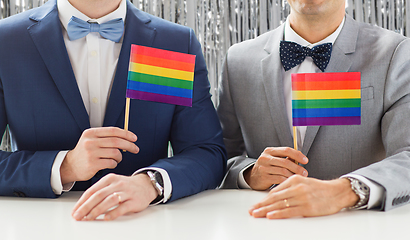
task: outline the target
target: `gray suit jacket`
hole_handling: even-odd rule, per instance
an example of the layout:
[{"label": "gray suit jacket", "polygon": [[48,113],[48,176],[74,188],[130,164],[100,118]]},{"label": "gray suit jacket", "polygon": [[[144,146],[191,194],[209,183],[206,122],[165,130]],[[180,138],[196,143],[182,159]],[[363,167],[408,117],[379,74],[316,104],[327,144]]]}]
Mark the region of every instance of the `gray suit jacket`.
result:
[{"label": "gray suit jacket", "polygon": [[[331,59],[325,72],[361,72],[361,114],[362,124],[351,126],[319,126],[307,127],[302,152],[311,160],[305,167],[308,171],[310,177],[321,179],[333,179],[352,172],[366,177],[378,183],[386,190],[381,210],[388,210],[408,202],[410,191],[410,40],[394,32],[354,21],[351,17],[347,16],[344,27],[334,44]],[[279,43],[283,38],[283,25],[278,28],[255,39],[236,44],[229,49],[225,60],[220,88],[220,102],[218,112],[223,128],[224,138],[229,158],[229,169],[221,186],[223,188],[238,188],[237,182],[239,171],[256,160],[266,147],[293,146],[293,141],[285,109],[282,70],[279,54]]]}]

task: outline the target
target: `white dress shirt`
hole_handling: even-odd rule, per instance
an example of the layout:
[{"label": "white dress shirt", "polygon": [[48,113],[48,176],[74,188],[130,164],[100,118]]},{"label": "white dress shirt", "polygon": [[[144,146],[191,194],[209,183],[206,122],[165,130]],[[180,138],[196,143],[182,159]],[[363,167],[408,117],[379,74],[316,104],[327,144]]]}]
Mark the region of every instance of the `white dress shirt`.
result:
[{"label": "white dress shirt", "polygon": [[[85,37],[72,41],[69,40],[67,32],[67,25],[72,16],[74,16],[86,22],[96,22],[100,24],[114,19],[121,18],[125,21],[127,8],[126,7],[126,0],[122,0],[118,8],[114,11],[98,19],[92,19],[82,13],[70,4],[69,0],[57,0],[57,7],[62,27],[62,31],[65,44],[71,64],[87,113],[88,113],[91,127],[102,127],[105,115],[106,108],[115,74],[123,39],[116,43],[100,36],[99,32],[91,32]],[[62,187],[60,172],[60,168],[67,151],[61,151],[56,158],[52,168],[51,184],[53,191],[57,194],[70,190],[74,183],[68,184]],[[144,170],[156,170],[160,172],[163,178],[164,184],[164,198],[162,202],[166,202],[170,197],[172,190],[172,186],[168,175],[165,170],[156,168],[139,169],[134,175]]]},{"label": "white dress shirt", "polygon": [[[316,66],[311,57],[306,57],[304,61],[299,65],[287,71],[282,68],[283,83],[284,87],[285,105],[291,131],[293,136],[292,111],[292,91],[291,74],[298,73],[318,73],[322,71]],[[321,44],[328,43],[334,44],[344,25],[345,19],[344,19],[334,33],[324,39],[316,43],[310,43],[297,34],[291,27],[288,18],[285,23],[284,34],[284,40],[294,42],[306,47],[311,48]],[[342,177],[350,176],[361,181],[370,187],[370,195],[368,207],[369,208],[380,206],[383,192],[383,187],[376,183],[362,176],[354,174],[343,175]],[[307,127],[305,126],[297,126],[297,137],[299,149],[301,150]],[[251,188],[246,182],[243,175],[245,170],[254,165],[255,164],[250,164],[239,173],[238,184],[240,188]]]}]

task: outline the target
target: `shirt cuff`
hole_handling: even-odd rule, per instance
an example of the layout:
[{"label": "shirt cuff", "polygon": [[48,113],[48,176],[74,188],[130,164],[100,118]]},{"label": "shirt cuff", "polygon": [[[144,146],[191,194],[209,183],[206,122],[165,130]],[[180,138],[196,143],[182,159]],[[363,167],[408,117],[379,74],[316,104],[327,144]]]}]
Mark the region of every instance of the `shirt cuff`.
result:
[{"label": "shirt cuff", "polygon": [[65,157],[68,152],[69,151],[60,151],[55,158],[52,168],[51,175],[50,183],[53,191],[56,195],[61,195],[63,191],[64,192],[67,192],[71,190],[74,185],[74,181],[73,183],[62,184],[61,179],[60,168]]},{"label": "shirt cuff", "polygon": [[370,189],[370,191],[368,205],[367,209],[375,208],[381,206],[383,199],[384,191],[385,191],[383,187],[377,183],[363,176],[356,174],[346,174],[341,177],[341,178],[350,177],[354,178],[362,182],[367,185]]},{"label": "shirt cuff", "polygon": [[251,188],[247,183],[244,177],[244,171],[245,171],[249,168],[254,166],[254,163],[250,163],[250,164],[243,168],[239,173],[238,180],[238,184],[239,188],[244,189],[251,189]]},{"label": "shirt cuff", "polygon": [[164,186],[164,197],[162,200],[150,205],[156,205],[160,203],[165,203],[170,199],[172,191],[172,184],[169,176],[166,170],[162,169],[163,168],[151,167],[146,167],[148,168],[143,168],[138,170],[135,172],[134,172],[132,176],[134,176],[144,171],[150,171],[148,170],[154,171],[158,171],[161,175],[163,180]]}]

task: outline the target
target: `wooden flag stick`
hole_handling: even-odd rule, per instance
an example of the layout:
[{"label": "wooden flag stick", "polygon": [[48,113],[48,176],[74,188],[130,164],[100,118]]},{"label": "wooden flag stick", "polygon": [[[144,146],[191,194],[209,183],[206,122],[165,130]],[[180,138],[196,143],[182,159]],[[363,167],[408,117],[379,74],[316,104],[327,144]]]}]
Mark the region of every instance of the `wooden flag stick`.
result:
[{"label": "wooden flag stick", "polygon": [[[297,150],[298,150],[297,137],[297,129],[294,125],[293,128],[293,133],[294,145],[294,149]],[[299,163],[297,161],[293,161],[297,164]]]},{"label": "wooden flag stick", "polygon": [[125,117],[124,130],[128,130],[129,120],[129,112],[130,102],[130,98],[126,98],[126,102]]},{"label": "wooden flag stick", "polygon": [[[126,98],[126,102],[125,115],[124,130],[128,131],[129,121],[129,114],[130,102],[130,98]],[[123,150],[123,152],[126,152],[126,150]]]}]

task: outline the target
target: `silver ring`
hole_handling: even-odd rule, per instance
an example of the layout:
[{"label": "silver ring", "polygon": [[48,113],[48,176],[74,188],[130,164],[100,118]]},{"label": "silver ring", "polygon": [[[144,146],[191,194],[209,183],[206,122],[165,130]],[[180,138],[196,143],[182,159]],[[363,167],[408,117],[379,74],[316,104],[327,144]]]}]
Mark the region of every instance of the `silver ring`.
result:
[{"label": "silver ring", "polygon": [[286,199],[283,200],[287,209],[288,207],[289,209],[290,205],[287,199]]},{"label": "silver ring", "polygon": [[112,194],[115,196],[117,196],[118,200],[118,204],[121,204],[122,202],[121,196],[117,193],[115,192]]}]

